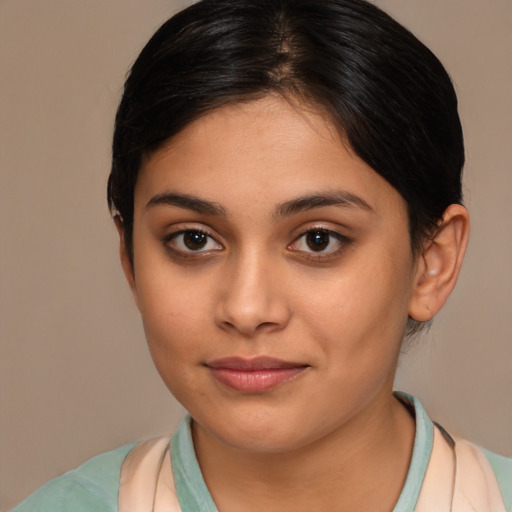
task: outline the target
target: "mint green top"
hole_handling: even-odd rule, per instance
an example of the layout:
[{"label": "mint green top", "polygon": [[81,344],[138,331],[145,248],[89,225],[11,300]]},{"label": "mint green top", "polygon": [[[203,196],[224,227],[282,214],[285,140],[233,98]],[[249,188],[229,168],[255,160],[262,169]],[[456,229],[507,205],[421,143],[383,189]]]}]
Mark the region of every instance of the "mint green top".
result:
[{"label": "mint green top", "polygon": [[[95,457],[78,468],[51,481],[38,490],[11,512],[118,512],[117,502],[119,486],[120,470],[123,460],[135,444],[130,444],[113,451]],[[205,483],[195,454],[190,426],[191,418],[186,415],[171,442],[172,465],[178,499],[183,512],[218,512],[216,507]],[[411,462],[403,489],[393,512],[411,512],[416,505],[429,460],[433,442],[433,425],[418,399],[402,393],[396,393],[399,399],[413,407],[416,418],[416,431]],[[507,510],[512,510],[512,458],[502,457],[483,450],[496,474]]]},{"label": "mint green top", "polygon": [[76,469],[68,472],[61,476],[48,482],[15,508],[12,512],[118,512],[117,505],[121,466],[126,456],[136,443],[134,443],[94,457]]}]

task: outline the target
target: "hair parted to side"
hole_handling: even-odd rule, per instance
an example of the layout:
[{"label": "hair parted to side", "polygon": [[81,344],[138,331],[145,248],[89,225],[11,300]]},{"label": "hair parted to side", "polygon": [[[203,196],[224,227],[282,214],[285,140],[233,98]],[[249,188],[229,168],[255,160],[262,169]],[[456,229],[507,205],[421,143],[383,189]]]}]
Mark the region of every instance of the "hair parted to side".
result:
[{"label": "hair parted to side", "polygon": [[[129,257],[133,259],[132,244],[134,189],[142,161],[194,120],[228,103],[249,101],[275,92],[293,101],[319,108],[327,114],[358,156],[389,182],[407,202],[412,250],[417,253],[425,239],[431,235],[446,208],[462,201],[461,173],[464,162],[463,136],[457,109],[457,98],[449,76],[440,62],[416,37],[381,10],[364,0],[202,0],[183,10],[164,23],[146,45],[135,62],[127,79],[115,123],[112,167],[108,183],[108,199],[110,210],[122,220]],[[411,323],[409,332],[417,330],[417,323]]]}]

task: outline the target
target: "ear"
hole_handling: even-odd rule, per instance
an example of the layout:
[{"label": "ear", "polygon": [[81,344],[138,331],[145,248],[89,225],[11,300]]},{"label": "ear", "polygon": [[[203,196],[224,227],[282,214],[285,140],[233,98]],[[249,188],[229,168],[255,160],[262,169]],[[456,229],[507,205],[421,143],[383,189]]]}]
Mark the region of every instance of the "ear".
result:
[{"label": "ear", "polygon": [[124,273],[129,285],[136,305],[139,309],[139,300],[135,277],[134,267],[130,259],[128,250],[126,245],[125,234],[125,229],[121,216],[117,215],[114,218],[114,222],[119,235],[120,243],[119,250],[121,263]]},{"label": "ear", "polygon": [[455,285],[459,274],[469,238],[469,216],[466,208],[457,204],[451,204],[445,211],[433,238],[426,241],[422,253],[419,258],[415,276],[414,286],[409,309],[409,316],[418,321],[427,321],[433,318],[443,306]]}]

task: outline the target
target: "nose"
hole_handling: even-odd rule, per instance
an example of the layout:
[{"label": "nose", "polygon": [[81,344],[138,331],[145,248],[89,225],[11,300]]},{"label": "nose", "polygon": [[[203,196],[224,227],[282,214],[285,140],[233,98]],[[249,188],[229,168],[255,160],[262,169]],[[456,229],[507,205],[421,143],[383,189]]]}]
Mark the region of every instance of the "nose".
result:
[{"label": "nose", "polygon": [[278,268],[270,262],[266,262],[256,255],[249,255],[236,262],[232,262],[227,270],[215,312],[215,318],[217,325],[225,331],[238,333],[248,337],[264,332],[269,333],[283,329],[289,322],[291,315],[290,307]]}]

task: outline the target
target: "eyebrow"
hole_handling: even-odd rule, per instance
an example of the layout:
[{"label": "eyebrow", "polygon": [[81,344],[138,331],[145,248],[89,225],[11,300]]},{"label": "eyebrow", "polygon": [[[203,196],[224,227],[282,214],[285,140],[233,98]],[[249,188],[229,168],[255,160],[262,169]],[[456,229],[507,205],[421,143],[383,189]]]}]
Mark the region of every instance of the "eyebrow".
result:
[{"label": "eyebrow", "polygon": [[274,215],[275,218],[283,218],[301,212],[323,207],[333,206],[350,207],[359,208],[374,214],[373,208],[363,199],[356,195],[346,191],[336,191],[334,192],[324,192],[303,196],[284,202],[277,206]]},{"label": "eyebrow", "polygon": [[[346,191],[338,191],[334,192],[322,192],[298,197],[282,203],[277,206],[273,215],[277,219],[283,218],[301,212],[323,207],[333,206],[352,207],[359,208],[374,213],[373,209],[365,200],[358,196]],[[173,192],[165,192],[154,196],[149,200],[144,209],[146,210],[156,206],[173,206],[190,210],[198,213],[223,217],[227,217],[227,212],[225,208],[218,203],[199,198],[195,196]]]},{"label": "eyebrow", "polygon": [[153,207],[162,205],[169,206],[174,206],[190,210],[202,214],[226,217],[226,211],[224,207],[218,203],[198,198],[197,197],[184,194],[171,192],[165,192],[154,196],[149,200],[144,209],[146,210]]}]

